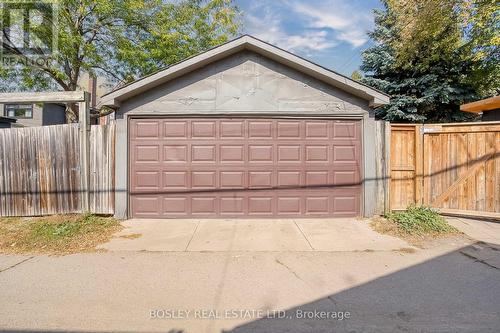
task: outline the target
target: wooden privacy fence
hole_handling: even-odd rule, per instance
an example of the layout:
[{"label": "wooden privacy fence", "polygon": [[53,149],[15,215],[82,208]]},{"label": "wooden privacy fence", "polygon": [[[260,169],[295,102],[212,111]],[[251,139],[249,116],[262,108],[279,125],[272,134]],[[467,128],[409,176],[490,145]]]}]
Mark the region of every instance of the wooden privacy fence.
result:
[{"label": "wooden privacy fence", "polygon": [[390,130],[390,209],[395,210],[405,209],[409,205],[415,203],[434,207],[445,213],[490,217],[500,218],[500,121],[484,123],[466,123],[423,125],[414,125],[392,124]]},{"label": "wooden privacy fence", "polygon": [[[32,216],[82,212],[82,184],[81,179],[83,172],[80,161],[80,133],[78,124],[60,125],[40,127],[6,129],[0,130],[0,216]],[[101,126],[91,126],[89,138],[90,150],[90,212],[104,214],[114,214],[114,152],[115,124]]]}]

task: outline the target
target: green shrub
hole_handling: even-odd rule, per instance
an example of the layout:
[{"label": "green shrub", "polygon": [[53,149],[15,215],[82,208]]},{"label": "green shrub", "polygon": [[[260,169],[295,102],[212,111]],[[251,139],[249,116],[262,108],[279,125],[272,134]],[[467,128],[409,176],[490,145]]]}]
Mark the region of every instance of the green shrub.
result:
[{"label": "green shrub", "polygon": [[402,212],[392,213],[387,216],[386,217],[397,224],[398,228],[402,231],[408,234],[416,234],[418,235],[434,233],[447,233],[456,232],[457,230],[446,222],[444,218],[431,208],[423,206],[417,206],[413,205],[408,207],[406,211]]}]

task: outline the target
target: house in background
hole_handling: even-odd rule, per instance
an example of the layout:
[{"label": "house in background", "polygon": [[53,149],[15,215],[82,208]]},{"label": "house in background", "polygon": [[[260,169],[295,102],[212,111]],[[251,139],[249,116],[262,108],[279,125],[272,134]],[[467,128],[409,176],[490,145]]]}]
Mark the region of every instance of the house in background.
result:
[{"label": "house in background", "polygon": [[[23,127],[42,126],[66,124],[66,105],[57,103],[37,103],[33,104],[19,103],[11,103],[9,104],[0,104],[0,117],[14,118],[17,122],[15,127]],[[101,77],[94,77],[85,72],[79,81],[79,89],[89,91],[91,96],[90,100],[91,120],[91,124],[104,124],[109,123],[108,119],[114,119],[114,115],[106,117],[99,117],[100,97],[112,88],[105,78]]]},{"label": "house in background", "polygon": [[462,105],[461,104],[460,110],[462,111],[469,112],[473,113],[482,114],[481,121],[500,121],[500,96],[497,96],[485,99]]},{"label": "house in background", "polygon": [[62,124],[66,123],[65,108],[64,104],[45,103],[27,104],[14,103],[10,104],[0,104],[0,116],[11,118],[17,120],[16,124],[22,126],[28,127],[37,126],[42,126]]}]

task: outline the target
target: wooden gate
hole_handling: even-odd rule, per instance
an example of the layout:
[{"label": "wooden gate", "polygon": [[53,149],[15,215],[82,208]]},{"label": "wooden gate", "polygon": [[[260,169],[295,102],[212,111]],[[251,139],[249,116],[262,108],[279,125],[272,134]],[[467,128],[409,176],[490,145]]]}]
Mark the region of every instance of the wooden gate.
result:
[{"label": "wooden gate", "polygon": [[438,208],[441,212],[476,216],[495,217],[500,217],[500,123],[496,122],[489,123],[440,124],[432,125],[405,125],[395,124],[391,125],[391,191],[390,198],[392,210],[405,209],[408,205],[413,203],[426,205]]}]

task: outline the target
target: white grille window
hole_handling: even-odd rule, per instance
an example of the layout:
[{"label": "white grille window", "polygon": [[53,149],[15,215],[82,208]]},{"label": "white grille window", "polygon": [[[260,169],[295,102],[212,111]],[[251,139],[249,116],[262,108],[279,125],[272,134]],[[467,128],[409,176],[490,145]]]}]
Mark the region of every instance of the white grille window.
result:
[{"label": "white grille window", "polygon": [[33,105],[29,104],[9,104],[5,105],[5,113],[4,111],[5,116],[9,117],[18,118],[33,118]]}]

